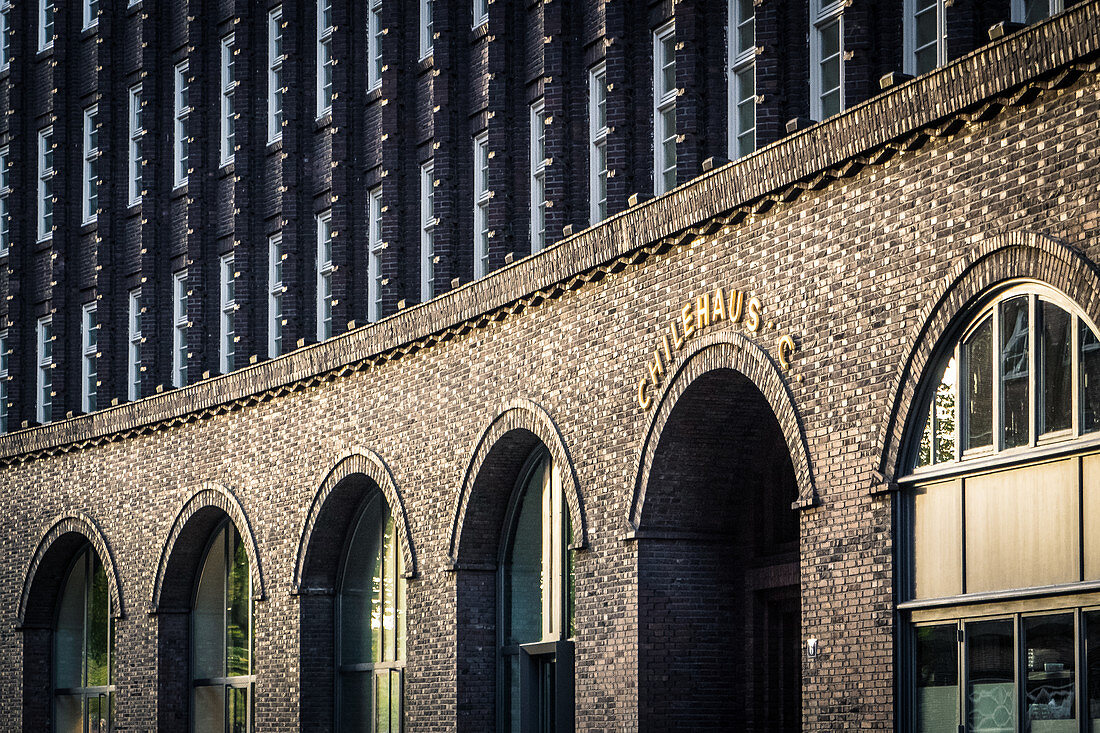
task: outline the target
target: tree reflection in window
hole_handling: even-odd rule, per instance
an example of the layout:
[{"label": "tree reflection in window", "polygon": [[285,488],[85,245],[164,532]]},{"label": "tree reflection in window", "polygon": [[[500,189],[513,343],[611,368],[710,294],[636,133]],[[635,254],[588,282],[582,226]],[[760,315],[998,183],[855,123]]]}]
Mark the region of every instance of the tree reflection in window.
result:
[{"label": "tree reflection in window", "polygon": [[106,733],[114,728],[114,630],[110,615],[106,572],[98,555],[87,544],[77,555],[69,570],[60,596],[54,635],[54,678],[55,730],[70,733]]}]

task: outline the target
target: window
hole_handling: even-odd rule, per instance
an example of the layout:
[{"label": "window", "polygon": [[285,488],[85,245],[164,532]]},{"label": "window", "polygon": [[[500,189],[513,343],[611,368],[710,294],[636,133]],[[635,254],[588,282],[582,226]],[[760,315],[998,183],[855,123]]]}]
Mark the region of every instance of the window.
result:
[{"label": "window", "polygon": [[282,354],[283,300],[286,289],[283,280],[283,267],[282,236],[280,232],[270,236],[268,240],[269,248],[268,285],[268,354],[270,358],[274,358]]},{"label": "window", "polygon": [[472,0],[472,24],[474,28],[488,22],[488,0]]},{"label": "window", "polygon": [[142,195],[142,157],[141,142],[144,134],[143,121],[143,103],[141,98],[142,90],[141,84],[130,88],[129,93],[129,164],[128,187],[128,199],[130,206],[139,203]]},{"label": "window", "polygon": [[11,230],[10,197],[11,192],[9,162],[9,150],[6,146],[0,149],[0,256],[7,255],[11,242]]},{"label": "window", "polygon": [[332,43],[333,28],[332,11],[332,0],[318,0],[317,7],[318,12],[317,33],[317,117],[319,118],[331,111],[333,95],[333,66]]},{"label": "window", "polygon": [[52,317],[48,316],[39,319],[37,323],[36,336],[37,350],[36,419],[39,424],[44,424],[52,421],[52,383],[53,349]]},{"label": "window", "polygon": [[39,132],[38,141],[38,233],[39,242],[52,236],[53,224],[52,220],[54,203],[53,196],[54,154],[52,138],[53,130],[49,127]]},{"label": "window", "polygon": [[755,29],[755,5],[753,0],[730,0],[729,13],[728,77],[729,159],[735,160],[754,151],[756,146],[755,131],[756,124],[755,59],[756,52]]},{"label": "window", "polygon": [[843,108],[843,13],[844,0],[811,0],[811,13],[810,56],[811,118],[822,120],[839,113]]},{"label": "window", "polygon": [[177,388],[187,385],[188,355],[188,341],[187,336],[189,323],[188,306],[187,271],[183,270],[172,274],[173,319],[172,370],[172,385]]},{"label": "window", "polygon": [[86,542],[77,553],[64,579],[59,596],[53,638],[53,678],[54,730],[84,732],[114,730],[115,679],[114,632],[109,603],[109,593],[106,573],[99,556]]},{"label": "window", "polygon": [[571,639],[574,634],[574,576],[572,554],[568,549],[572,536],[569,514],[563,495],[559,470],[545,450],[540,448],[530,459],[515,490],[505,528],[499,575],[499,617],[498,630],[501,668],[497,674],[501,730],[519,730],[521,720],[533,721],[532,731],[573,731],[571,713],[558,704],[558,696],[572,699],[566,691],[573,688]]},{"label": "window", "polygon": [[653,88],[654,110],[654,194],[661,195],[676,186],[676,81],[674,25],[669,23],[654,32],[654,79]]},{"label": "window", "polygon": [[546,116],[544,103],[540,101],[530,107],[530,134],[531,138],[530,157],[530,183],[531,199],[530,204],[531,252],[537,252],[544,248],[546,243],[546,215],[547,211],[546,188],[546,157],[545,140]]},{"label": "window", "polygon": [[195,591],[191,619],[192,730],[198,733],[246,733],[252,730],[252,703],[254,683],[251,655],[253,646],[252,627],[252,589],[249,558],[236,527],[226,519],[215,532],[204,558]]},{"label": "window", "polygon": [[382,45],[383,31],[381,17],[381,10],[382,4],[381,0],[369,0],[368,23],[368,89],[373,90],[379,88],[381,84],[382,65]]},{"label": "window", "polygon": [[98,207],[98,162],[100,155],[98,140],[98,107],[94,106],[85,110],[83,126],[83,167],[82,222],[88,223],[96,220]]},{"label": "window", "polygon": [[98,24],[98,0],[83,0],[83,29],[88,29]]},{"label": "window", "polygon": [[9,431],[8,422],[8,392],[9,364],[8,331],[4,330],[0,332],[0,433],[5,433]]},{"label": "window", "polygon": [[488,206],[491,195],[488,186],[489,151],[487,133],[483,133],[474,138],[474,277],[479,278],[487,275],[489,262],[488,245],[489,232],[488,221]]},{"label": "window", "polygon": [[234,259],[232,254],[221,256],[219,265],[220,275],[220,329],[219,366],[221,373],[228,373],[234,369],[235,344],[235,315],[236,309]]},{"label": "window", "polygon": [[1063,0],[1012,0],[1011,12],[1013,21],[1026,24],[1035,23],[1063,10]]},{"label": "window", "polygon": [[5,70],[10,67],[11,53],[11,4],[10,0],[0,0],[0,70]]},{"label": "window", "polygon": [[590,223],[595,224],[607,217],[607,187],[609,174],[607,160],[607,142],[609,131],[607,119],[607,82],[605,65],[601,64],[589,71],[589,107],[590,171],[589,175]]},{"label": "window", "polygon": [[434,297],[435,263],[435,229],[437,222],[434,211],[434,163],[430,161],[421,166],[421,301],[425,302]]},{"label": "window", "polygon": [[330,338],[333,332],[333,277],[331,211],[325,211],[317,216],[317,340],[321,341]]},{"label": "window", "polygon": [[54,4],[53,0],[39,0],[38,4],[39,10],[39,37],[38,46],[39,52],[53,47],[54,37]]},{"label": "window", "polygon": [[189,95],[188,72],[188,62],[183,62],[175,66],[174,75],[174,143],[173,150],[174,186],[182,186],[187,182],[189,154],[189,137],[188,122],[191,111]]},{"label": "window", "polygon": [[97,310],[96,302],[86,304],[82,307],[81,330],[81,409],[85,414],[97,410],[97,381],[98,335]]},{"label": "window", "polygon": [[918,75],[928,72],[946,63],[946,0],[906,0],[904,20],[905,68],[906,73]]},{"label": "window", "polygon": [[231,34],[221,41],[221,113],[220,117],[221,143],[221,165],[226,165],[233,162],[235,149],[235,123],[236,117],[234,105],[234,93],[237,83],[234,78],[234,57],[236,53],[234,38]]},{"label": "window", "polygon": [[141,395],[141,378],[142,366],[141,362],[142,322],[141,291],[140,288],[129,291],[128,347],[128,379],[127,396],[130,401],[137,400]]},{"label": "window", "polygon": [[337,658],[339,689],[338,725],[340,731],[361,731],[365,733],[397,732],[402,730],[402,694],[406,649],[405,579],[402,554],[397,543],[392,518],[381,492],[375,488],[359,510],[345,551],[338,595]]},{"label": "window", "polygon": [[383,246],[382,237],[382,213],[381,188],[376,188],[369,193],[368,252],[368,321],[376,321],[381,317],[382,309],[383,276],[381,258]]},{"label": "window", "polygon": [[268,56],[268,142],[274,142],[282,138],[284,84],[283,79],[283,65],[284,61],[282,8],[279,6],[270,12],[268,22],[269,35]]},{"label": "window", "polygon": [[433,5],[434,0],[420,0],[420,41],[419,46],[421,58],[425,58],[433,53],[434,38]]}]

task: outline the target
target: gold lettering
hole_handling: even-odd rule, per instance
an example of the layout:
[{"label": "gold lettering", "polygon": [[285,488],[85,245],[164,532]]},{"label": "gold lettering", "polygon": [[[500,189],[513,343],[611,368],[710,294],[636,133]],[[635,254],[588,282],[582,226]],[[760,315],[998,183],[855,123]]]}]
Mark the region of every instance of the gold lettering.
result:
[{"label": "gold lettering", "polygon": [[748,301],[748,313],[746,321],[746,326],[749,331],[754,333],[759,330],[761,323],[761,312],[762,304],[758,298],[754,297]]},{"label": "gold lettering", "polygon": [[717,323],[726,318],[726,307],[723,287],[719,286],[716,290],[714,294],[712,310],[712,322]]},{"label": "gold lettering", "polygon": [[710,325],[710,315],[709,294],[705,293],[698,296],[696,300],[695,316],[695,320],[699,329],[702,330]]},{"label": "gold lettering", "polygon": [[696,327],[694,316],[692,312],[692,304],[690,301],[684,305],[681,311],[681,319],[683,326],[684,336],[684,340],[688,339],[695,333]]},{"label": "gold lettering", "polygon": [[671,364],[672,360],[672,357],[669,339],[667,334],[662,333],[662,345],[665,357],[665,362]]},{"label": "gold lettering", "polygon": [[655,350],[653,360],[649,363],[648,367],[651,379],[655,386],[660,383],[660,378],[664,371],[664,366],[661,360],[659,350]]},{"label": "gold lettering", "polygon": [[785,370],[790,368],[790,356],[795,350],[795,343],[790,335],[785,335],[778,341],[778,353],[780,364]]},{"label": "gold lettering", "polygon": [[672,344],[677,351],[681,349],[684,344],[685,340],[677,331],[676,327],[677,321],[673,320],[669,325],[669,331],[672,337]]},{"label": "gold lettering", "polygon": [[648,384],[646,379],[644,377],[639,380],[637,391],[638,400],[640,407],[644,410],[648,409],[651,404],[651,399],[647,393]]},{"label": "gold lettering", "polygon": [[743,304],[743,292],[738,290],[731,290],[728,315],[731,322],[736,323],[740,322],[742,316]]}]

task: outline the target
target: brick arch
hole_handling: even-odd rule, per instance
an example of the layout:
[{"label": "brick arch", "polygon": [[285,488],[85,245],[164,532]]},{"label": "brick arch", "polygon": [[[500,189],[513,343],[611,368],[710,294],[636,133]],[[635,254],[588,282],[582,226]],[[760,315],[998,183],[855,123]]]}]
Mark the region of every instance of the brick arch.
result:
[{"label": "brick arch", "polygon": [[[524,460],[540,443],[545,446],[561,472],[562,484],[570,515],[574,538],[571,550],[587,547],[587,532],[579,484],[571,457],[560,432],[549,413],[539,405],[527,399],[515,399],[501,406],[492,420],[477,440],[465,473],[456,505],[450,534],[449,555],[453,567],[458,567],[464,547],[462,537],[468,523],[467,513],[470,505],[478,503],[478,495],[495,489],[504,495],[504,502],[495,502],[502,511],[514,487],[515,476],[506,486],[487,487],[492,481],[483,470],[500,461],[489,460],[491,455],[499,459],[502,452],[513,454],[504,462],[517,471]],[[495,526],[490,535],[499,536],[500,526]]]},{"label": "brick arch", "polygon": [[101,530],[93,520],[82,514],[68,514],[54,518],[38,544],[25,575],[17,613],[17,626],[21,628],[32,627],[51,628],[55,593],[60,587],[63,575],[74,553],[85,541],[91,545],[104,567],[107,576],[110,613],[113,618],[122,618],[124,614],[120,581],[113,556]]},{"label": "brick arch", "polygon": [[[252,529],[245,513],[238,500],[227,487],[211,482],[205,482],[193,492],[177,514],[161,552],[151,596],[150,613],[186,610],[188,606],[180,602],[185,594],[189,599],[191,587],[210,533],[223,516],[228,516],[238,530],[249,558],[253,589],[253,600],[263,600],[265,596],[260,558]],[[188,582],[181,585],[175,582],[170,603],[165,604],[166,581],[174,575],[173,570],[179,570]]]},{"label": "brick arch", "polygon": [[792,461],[798,493],[795,508],[810,507],[817,501],[808,450],[799,416],[795,407],[793,397],[778,367],[764,349],[743,334],[731,331],[719,331],[700,338],[686,355],[655,401],[656,406],[642,441],[639,463],[627,523],[628,536],[633,536],[641,527],[647,489],[655,454],[665,427],[680,397],[697,379],[710,372],[721,369],[733,370],[748,379],[765,398],[777,420]]},{"label": "brick arch", "polygon": [[304,591],[303,585],[307,583],[307,565],[310,558],[310,547],[327,502],[339,485],[347,479],[357,475],[365,476],[382,492],[391,513],[403,558],[406,579],[416,577],[415,554],[403,499],[390,470],[382,458],[376,452],[363,448],[352,448],[340,454],[331,468],[320,482],[313,499],[299,538],[292,588],[292,593],[297,594]]},{"label": "brick arch", "polygon": [[904,441],[905,428],[911,419],[924,374],[938,347],[969,311],[975,301],[995,287],[1013,280],[1035,280],[1060,291],[1081,308],[1094,323],[1100,323],[1100,269],[1082,252],[1069,244],[1040,233],[1017,231],[987,237],[970,252],[961,256],[942,279],[920,314],[916,331],[906,341],[914,345],[900,365],[888,391],[889,403],[879,407],[884,418],[875,444],[879,450],[871,489],[872,493],[892,490],[895,486],[897,463]]}]

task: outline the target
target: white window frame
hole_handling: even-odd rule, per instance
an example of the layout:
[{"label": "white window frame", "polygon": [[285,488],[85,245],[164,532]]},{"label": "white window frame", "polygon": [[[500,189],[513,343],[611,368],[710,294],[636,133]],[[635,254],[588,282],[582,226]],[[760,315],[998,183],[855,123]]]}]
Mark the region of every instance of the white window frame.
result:
[{"label": "white window frame", "polygon": [[8,254],[11,241],[10,194],[11,194],[9,160],[9,146],[2,146],[0,150],[0,257]]},{"label": "white window frame", "polygon": [[821,37],[826,27],[837,23],[839,64],[839,93],[840,101],[838,114],[846,108],[844,96],[845,76],[844,51],[844,25],[843,12],[846,0],[810,0],[810,86],[811,118],[819,121],[825,118],[822,99],[831,90],[822,89],[821,69],[823,61]]},{"label": "white window frame", "polygon": [[[332,241],[331,210],[326,210],[316,216],[317,231],[316,244],[316,313],[317,341],[323,341],[332,336],[333,330],[332,312],[333,298],[332,278],[334,269],[332,258]],[[326,309],[329,314],[327,320],[325,315]],[[329,249],[326,253],[326,243]]]},{"label": "white window frame", "polygon": [[223,167],[233,162],[235,154],[236,124],[236,116],[234,102],[234,92],[237,86],[233,71],[236,52],[235,35],[231,34],[222,38],[220,45],[220,163]]},{"label": "white window frame", "polygon": [[382,311],[383,275],[381,264],[381,257],[384,246],[382,239],[382,193],[380,185],[369,192],[368,231],[368,304],[367,315],[368,321],[374,322],[380,319]]},{"label": "white window frame", "polygon": [[286,287],[282,277],[284,256],[282,250],[282,232],[277,232],[268,237],[268,354],[270,358],[276,358],[282,354],[282,329],[283,325],[282,310],[282,302]]},{"label": "white window frame", "polygon": [[174,186],[179,187],[187,184],[189,149],[188,122],[192,109],[189,103],[188,61],[185,60],[174,67],[174,89],[173,93],[174,105],[173,156]]},{"label": "white window frame", "polygon": [[37,223],[38,241],[44,241],[52,237],[54,205],[52,183],[55,173],[53,143],[52,139],[53,127],[49,126],[38,132],[38,208]]},{"label": "white window frame", "polygon": [[[917,0],[904,0],[903,44],[904,50],[904,72],[911,75],[918,75],[916,54],[920,50],[917,46]],[[932,6],[921,12],[933,12],[936,16],[936,58],[935,67],[939,67],[945,64],[947,60],[946,25],[946,8],[947,0],[933,0]]]},{"label": "white window frame", "polygon": [[128,348],[127,371],[127,399],[134,402],[140,397],[141,385],[141,369],[142,319],[141,288],[136,288],[129,291],[128,300]]},{"label": "white window frame", "polygon": [[[664,54],[664,41],[675,34],[675,26],[672,20],[653,31],[653,147],[654,151],[653,188],[655,195],[662,195],[675,186],[675,180],[672,186],[665,186],[665,170],[670,167],[665,155],[663,142],[668,138],[677,136],[675,129],[671,131],[665,129],[664,118],[667,113],[676,109],[677,86],[667,89],[662,88],[663,78],[663,68],[669,63]],[[672,164],[675,179],[675,159]],[[675,57],[671,62],[675,70]]]},{"label": "white window frame", "polygon": [[[728,30],[727,49],[728,71],[727,117],[728,123],[728,159],[736,160],[748,154],[741,149],[742,138],[752,135],[752,150],[756,149],[756,106],[755,59],[756,55],[755,34],[755,11],[751,20],[741,17],[739,0],[730,0],[728,8]],[[740,107],[749,101],[749,97],[741,94],[740,77],[748,72],[753,75],[753,92],[751,99],[753,114],[753,127],[742,127],[741,122]],[[739,47],[741,28],[749,23],[753,24],[754,33],[753,44],[744,48]]]},{"label": "white window frame", "polygon": [[330,86],[326,93],[324,82],[325,70],[328,69],[330,76],[333,72],[332,40],[334,28],[332,24],[325,25],[324,18],[326,7],[331,17],[332,11],[332,0],[317,0],[317,77],[316,81],[317,101],[316,117],[320,118],[331,112],[333,83],[330,78]]},{"label": "white window frame", "polygon": [[81,409],[85,414],[95,411],[97,407],[97,382],[98,336],[97,303],[93,301],[82,306],[81,323]]},{"label": "white window frame", "polygon": [[382,40],[383,30],[381,16],[382,0],[369,0],[367,29],[368,39],[368,58],[367,62],[368,74],[368,90],[374,90],[380,88],[382,81],[381,77],[382,71]]},{"label": "white window frame", "polygon": [[40,425],[52,421],[52,384],[53,350],[52,316],[46,316],[38,319],[36,330],[36,420]]},{"label": "white window frame", "polygon": [[8,432],[8,420],[9,416],[8,407],[8,393],[9,365],[10,353],[8,347],[8,332],[7,329],[0,331],[0,433],[4,433]]},{"label": "white window frame", "polygon": [[[56,8],[54,4],[54,0],[39,0],[38,5],[38,50],[41,52],[49,49],[53,47],[55,30],[56,16]],[[47,27],[49,31],[47,34]]]},{"label": "white window frame", "polygon": [[545,142],[546,117],[544,100],[540,100],[530,106],[530,182],[530,244],[532,253],[540,251],[546,246],[546,234],[545,219],[547,211],[546,202],[546,164],[547,160]]},{"label": "white window frame", "polygon": [[[100,156],[97,125],[98,105],[94,105],[84,110],[83,121],[83,155],[82,178],[82,223],[87,224],[93,222],[97,219],[98,202],[98,178],[97,163]],[[93,136],[96,140],[93,148]]]},{"label": "white window frame", "polygon": [[0,0],[0,70],[6,70],[10,67],[11,53],[11,0]]},{"label": "white window frame", "polygon": [[283,108],[283,66],[286,56],[283,41],[282,5],[269,12],[268,21],[268,144],[281,140],[282,136]]},{"label": "white window frame", "polygon": [[423,59],[433,54],[434,48],[434,0],[419,0],[419,5],[420,9],[419,16],[419,46],[420,58]]},{"label": "white window frame", "polygon": [[83,0],[83,23],[82,30],[88,30],[98,24],[98,8],[99,0]]},{"label": "white window frame", "polygon": [[[488,185],[488,163],[489,157],[487,132],[482,132],[473,139],[474,184],[473,269],[474,279],[484,277],[488,270],[488,209],[491,196]],[[484,157],[485,165],[480,164]]]},{"label": "white window frame", "polygon": [[187,270],[182,270],[172,274],[173,341],[172,346],[172,386],[177,388],[185,386],[187,382],[188,359],[187,348],[187,336],[189,324],[188,301]]},{"label": "white window frame", "polygon": [[438,221],[434,213],[434,161],[430,160],[421,166],[420,174],[421,188],[420,204],[421,220],[420,234],[421,238],[421,302],[425,302],[434,297],[434,279],[435,259],[434,232]]},{"label": "white window frame", "polygon": [[[589,153],[589,186],[590,224],[594,225],[607,217],[607,187],[609,176],[609,170],[607,164],[607,144],[609,133],[607,121],[607,76],[605,63],[601,62],[589,70],[588,81]],[[603,100],[603,124],[599,125],[601,93]]]},{"label": "white window frame", "polygon": [[[1011,18],[1013,22],[1022,23],[1026,22],[1026,4],[1025,0],[1011,0]],[[1060,12],[1064,9],[1064,4],[1063,0],[1047,0],[1048,8],[1048,17]]]},{"label": "white window frame", "polygon": [[133,206],[141,202],[142,196],[142,156],[141,143],[144,135],[142,107],[142,84],[131,86],[128,95],[129,152],[128,163],[128,204]]},{"label": "white window frame", "polygon": [[230,253],[219,257],[219,320],[220,324],[219,353],[219,369],[222,374],[232,371],[235,367],[235,315],[236,309],[235,286],[234,255]]},{"label": "white window frame", "polygon": [[472,0],[472,27],[476,28],[488,21],[488,0]]}]

